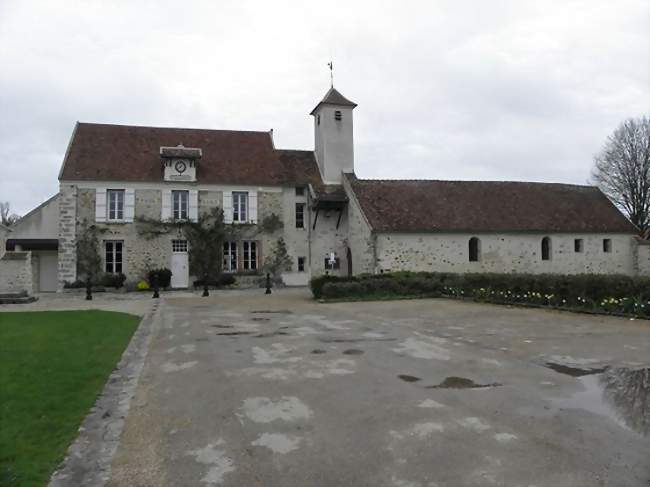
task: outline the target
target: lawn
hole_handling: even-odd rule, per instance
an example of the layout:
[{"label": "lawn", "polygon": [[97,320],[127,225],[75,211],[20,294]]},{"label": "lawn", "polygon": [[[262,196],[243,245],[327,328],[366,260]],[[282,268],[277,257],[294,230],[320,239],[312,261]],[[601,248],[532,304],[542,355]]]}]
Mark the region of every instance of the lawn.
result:
[{"label": "lawn", "polygon": [[92,406],[111,372],[119,360],[139,322],[139,317],[123,313],[89,310],[90,311],[12,312],[0,313],[0,486],[45,486],[50,475],[64,457],[67,449],[76,436],[79,425]]}]

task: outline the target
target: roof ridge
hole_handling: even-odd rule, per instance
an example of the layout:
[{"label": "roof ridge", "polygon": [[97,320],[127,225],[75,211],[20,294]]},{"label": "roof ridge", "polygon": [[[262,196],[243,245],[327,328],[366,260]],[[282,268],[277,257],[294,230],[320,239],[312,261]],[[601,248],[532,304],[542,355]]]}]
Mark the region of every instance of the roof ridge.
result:
[{"label": "roof ridge", "polygon": [[182,130],[201,131],[218,132],[241,133],[269,134],[269,131],[259,130],[245,130],[223,129],[218,129],[194,127],[180,127],[164,126],[142,125],[119,124],[115,123],[85,122],[78,121],[78,125],[113,127],[118,127],[142,129],[161,129]]},{"label": "roof ridge", "polygon": [[365,182],[371,183],[375,182],[384,183],[417,183],[421,182],[425,183],[430,182],[457,183],[478,183],[482,184],[486,183],[521,184],[544,185],[569,186],[583,188],[599,188],[595,185],[555,182],[533,181],[499,180],[472,180],[450,179],[426,179],[422,178],[404,179],[383,179],[361,178],[355,177],[356,182],[364,183]]}]

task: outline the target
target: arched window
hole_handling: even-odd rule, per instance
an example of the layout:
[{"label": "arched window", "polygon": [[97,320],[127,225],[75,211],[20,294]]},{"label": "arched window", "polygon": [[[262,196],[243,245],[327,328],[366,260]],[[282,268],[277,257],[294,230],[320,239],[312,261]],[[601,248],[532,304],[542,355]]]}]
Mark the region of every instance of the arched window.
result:
[{"label": "arched window", "polygon": [[541,242],[541,252],[542,260],[550,260],[551,254],[551,242],[550,237],[544,237]]},{"label": "arched window", "polygon": [[472,237],[469,241],[469,262],[475,262],[480,260],[480,241],[477,237]]}]

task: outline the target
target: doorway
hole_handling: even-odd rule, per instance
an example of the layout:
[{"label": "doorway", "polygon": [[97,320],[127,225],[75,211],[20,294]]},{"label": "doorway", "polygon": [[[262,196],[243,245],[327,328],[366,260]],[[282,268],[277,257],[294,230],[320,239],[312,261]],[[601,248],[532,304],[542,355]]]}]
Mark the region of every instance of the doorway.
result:
[{"label": "doorway", "polygon": [[188,244],[187,240],[172,240],[172,246],[171,269],[172,273],[171,280],[171,288],[187,288],[189,284],[189,273],[188,250]]}]

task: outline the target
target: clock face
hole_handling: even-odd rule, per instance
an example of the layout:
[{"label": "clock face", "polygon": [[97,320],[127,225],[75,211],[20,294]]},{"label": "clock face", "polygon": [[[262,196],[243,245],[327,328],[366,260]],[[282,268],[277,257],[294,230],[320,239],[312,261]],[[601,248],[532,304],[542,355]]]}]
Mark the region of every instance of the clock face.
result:
[{"label": "clock face", "polygon": [[180,174],[182,174],[187,168],[187,166],[185,162],[181,160],[182,161],[177,161],[174,166],[176,171]]}]

